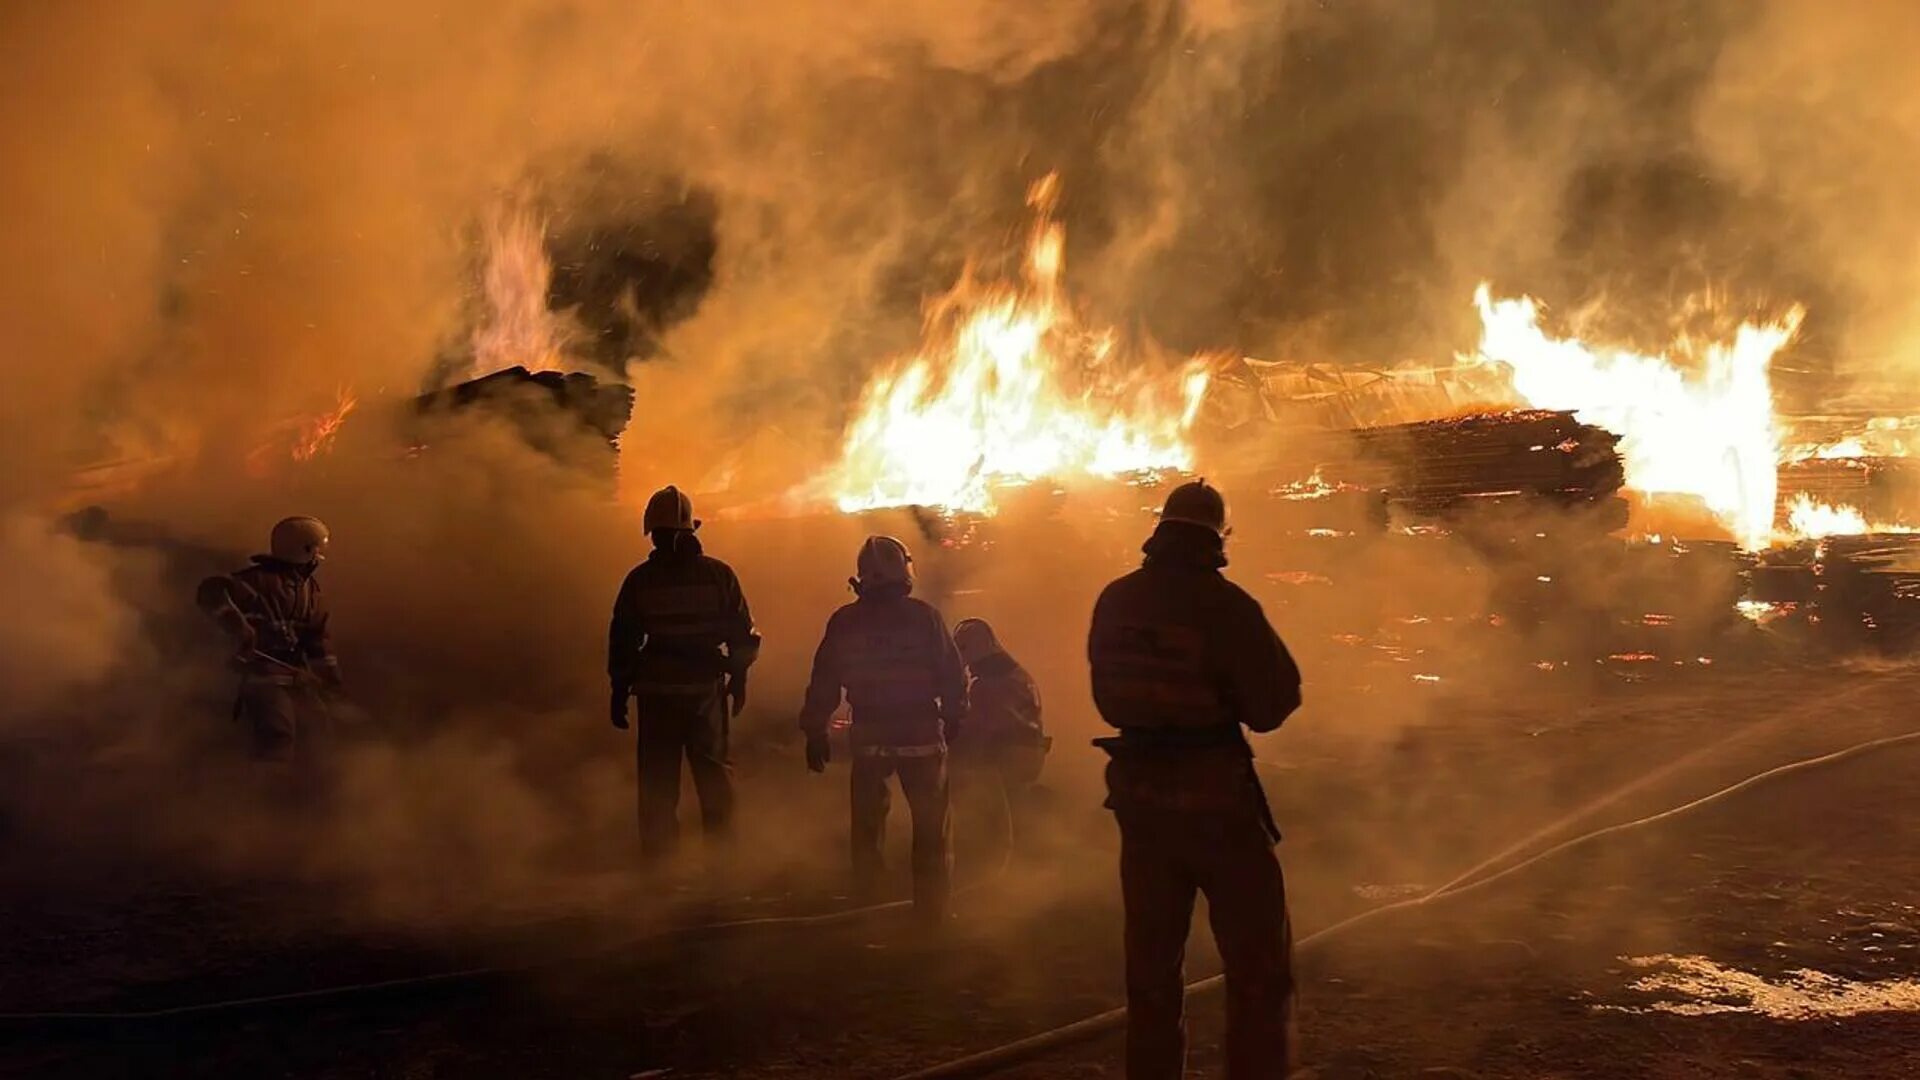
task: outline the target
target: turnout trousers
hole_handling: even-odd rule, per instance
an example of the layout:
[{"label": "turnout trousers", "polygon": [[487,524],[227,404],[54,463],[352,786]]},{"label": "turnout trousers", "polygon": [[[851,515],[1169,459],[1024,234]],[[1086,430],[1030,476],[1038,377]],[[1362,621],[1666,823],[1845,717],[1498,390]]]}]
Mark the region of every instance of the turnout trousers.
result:
[{"label": "turnout trousers", "polygon": [[891,799],[888,778],[897,776],[911,815],[913,899],[916,910],[928,919],[944,919],[950,898],[952,869],[950,801],[947,753],[943,747],[867,747],[854,747],[851,774],[851,851],[855,890],[863,899],[877,895],[884,866],[883,845]]},{"label": "turnout trousers", "polygon": [[257,761],[290,762],[312,765],[324,754],[331,724],[331,715],[326,703],[315,688],[291,680],[268,677],[250,676],[242,680],[234,708],[234,718],[245,725],[249,731],[251,755]]},{"label": "turnout trousers", "polygon": [[664,858],[676,851],[679,835],[677,812],[681,791],[681,763],[685,760],[698,798],[703,831],[710,841],[726,839],[731,834],[735,797],[729,751],[729,707],[718,683],[709,693],[636,693],[638,805],[642,857],[650,862]]},{"label": "turnout trousers", "polygon": [[1180,1080],[1185,1064],[1184,957],[1197,893],[1206,895],[1212,932],[1224,966],[1226,990],[1226,1076],[1231,1080],[1284,1080],[1294,1061],[1292,944],[1282,869],[1265,823],[1256,812],[1224,814],[1145,807],[1115,807],[1121,838],[1120,870],[1125,913],[1125,952],[1127,997],[1126,1080]]}]

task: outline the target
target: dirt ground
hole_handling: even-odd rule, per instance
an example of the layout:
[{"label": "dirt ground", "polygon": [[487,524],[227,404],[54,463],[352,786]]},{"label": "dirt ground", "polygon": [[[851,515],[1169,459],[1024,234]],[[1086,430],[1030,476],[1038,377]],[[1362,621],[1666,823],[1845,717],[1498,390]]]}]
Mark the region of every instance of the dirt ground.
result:
[{"label": "dirt ground", "polygon": [[[460,977],[373,991],[160,1017],[11,1017],[0,1022],[0,1073],[25,1076],[540,1077],[892,1077],[1119,1005],[1118,911],[1111,828],[1078,781],[1098,766],[1092,751],[1061,747],[1061,796],[1007,875],[971,874],[956,926],[943,941],[918,940],[896,910],[851,919],[636,940],[670,926],[835,908],[837,876],[787,874],[711,894],[613,875],[594,903],[577,887],[551,909],[501,908],[483,918],[370,925],[316,883],[219,880],[161,861],[74,855],[42,835],[16,834],[0,888],[0,1011],[125,1013],[446,972]],[[1319,1078],[1920,1076],[1920,831],[1913,829],[1920,744],[1908,744],[1761,784],[1708,807],[1576,849],[1453,900],[1388,914],[1301,949],[1303,1059]],[[1912,705],[1920,673],[1835,666],[1787,671],[1694,673],[1683,679],[1569,691],[1561,686],[1429,705],[1425,721],[1384,738],[1359,739],[1332,719],[1294,725],[1261,747],[1301,938],[1365,909],[1430,890],[1491,855],[1534,852],[1590,829],[1663,811],[1775,766],[1920,726]],[[1002,1072],[1028,1078],[1119,1076],[1119,1041],[1109,1035]],[[1192,1075],[1218,1076],[1219,1000],[1193,1000]],[[840,814],[837,771],[791,814]],[[1189,966],[1196,977],[1217,970],[1201,917]]]}]

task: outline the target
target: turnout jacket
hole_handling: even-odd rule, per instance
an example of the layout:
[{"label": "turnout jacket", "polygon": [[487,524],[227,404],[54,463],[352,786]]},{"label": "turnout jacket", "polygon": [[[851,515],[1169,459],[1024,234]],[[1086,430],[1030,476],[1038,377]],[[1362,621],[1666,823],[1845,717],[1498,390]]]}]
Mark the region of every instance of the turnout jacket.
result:
[{"label": "turnout jacket", "polygon": [[626,576],[615,601],[608,636],[608,674],[615,691],[630,690],[639,694],[708,693],[722,677],[741,678],[759,655],[760,639],[736,574],[724,561],[704,555],[696,538],[687,533],[669,547],[658,547]]},{"label": "turnout jacket", "polygon": [[252,640],[254,650],[268,659],[245,665],[248,673],[269,677],[294,674],[288,668],[313,672],[330,683],[339,683],[339,665],[332,648],[328,611],[312,567],[292,564],[257,554],[248,567],[201,581],[196,593],[196,604],[237,637]]},{"label": "turnout jacket", "polygon": [[1109,584],[1096,603],[1088,644],[1095,704],[1106,722],[1127,734],[1165,731],[1168,740],[1205,731],[1232,733],[1240,727],[1256,732],[1274,731],[1301,703],[1299,669],[1255,600],[1219,572],[1226,562],[1220,539],[1204,528],[1181,522],[1162,522],[1146,545],[1143,567]]},{"label": "turnout jacket", "polygon": [[810,735],[824,734],[844,692],[852,717],[851,740],[855,746],[939,748],[958,728],[967,708],[967,678],[963,662],[939,610],[897,588],[871,590],[831,615],[816,654],[799,724]]}]

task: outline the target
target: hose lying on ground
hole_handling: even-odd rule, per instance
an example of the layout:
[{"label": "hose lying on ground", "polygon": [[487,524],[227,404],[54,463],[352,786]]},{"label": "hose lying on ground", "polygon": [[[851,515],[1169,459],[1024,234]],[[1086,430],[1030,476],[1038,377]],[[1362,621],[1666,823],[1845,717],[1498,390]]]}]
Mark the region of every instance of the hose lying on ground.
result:
[{"label": "hose lying on ground", "polygon": [[[817,926],[854,921],[885,912],[911,909],[912,900],[897,900],[808,915],[768,916],[664,928],[625,938],[618,942],[528,963],[479,967],[274,994],[220,1000],[148,1010],[112,1011],[59,1011],[0,1013],[0,1027],[18,1027],[103,1025],[201,1018],[288,1006],[376,996],[385,993],[424,990],[529,974],[594,960],[651,943],[752,928]],[[1005,841],[1000,865],[990,875],[954,891],[958,895],[987,887],[1006,875],[1011,865],[1015,834],[1011,811],[1001,790]]]},{"label": "hose lying on ground", "polygon": [[[1493,873],[1477,877],[1505,854],[1483,862],[1447,883],[1420,896],[1363,911],[1332,924],[1296,942],[1296,951],[1303,952],[1347,930],[1393,912],[1425,906],[1480,890],[1549,859],[1615,835],[1676,818],[1778,778],[1847,760],[1870,752],[1920,740],[1920,731],[1866,741],[1837,751],[1772,768],[1691,801],[1648,816],[1597,829],[1555,845]],[[1009,1043],[901,1076],[896,1080],[955,1080],[983,1076],[1061,1048],[1112,1032],[1123,1026],[1128,1011],[1122,1006]],[[1216,975],[1187,984],[1186,992],[1189,997],[1222,987],[1225,976]],[[1590,806],[1596,808],[1611,800],[1599,800]]]}]

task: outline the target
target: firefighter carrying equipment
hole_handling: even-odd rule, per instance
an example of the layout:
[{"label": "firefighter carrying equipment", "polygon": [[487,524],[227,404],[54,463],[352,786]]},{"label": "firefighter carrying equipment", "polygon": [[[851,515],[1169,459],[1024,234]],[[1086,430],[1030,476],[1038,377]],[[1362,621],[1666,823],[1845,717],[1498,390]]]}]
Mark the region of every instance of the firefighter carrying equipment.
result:
[{"label": "firefighter carrying equipment", "polygon": [[970,672],[967,718],[963,726],[968,736],[956,746],[956,753],[968,766],[984,767],[1010,789],[1037,783],[1052,741],[1043,729],[1040,691],[1032,678],[1002,647],[990,625],[979,619],[966,619],[955,626],[954,637]]},{"label": "firefighter carrying equipment", "polygon": [[294,551],[308,560],[298,564],[267,555],[255,556],[251,565],[233,573],[204,579],[196,590],[196,604],[237,640],[234,662],[241,676],[233,713],[252,730],[254,757],[267,761],[312,756],[316,739],[324,740],[329,719],[321,691],[335,692],[342,684],[339,664],[332,651],[328,615],[314,571],[319,564],[312,550]]}]

